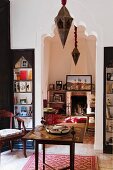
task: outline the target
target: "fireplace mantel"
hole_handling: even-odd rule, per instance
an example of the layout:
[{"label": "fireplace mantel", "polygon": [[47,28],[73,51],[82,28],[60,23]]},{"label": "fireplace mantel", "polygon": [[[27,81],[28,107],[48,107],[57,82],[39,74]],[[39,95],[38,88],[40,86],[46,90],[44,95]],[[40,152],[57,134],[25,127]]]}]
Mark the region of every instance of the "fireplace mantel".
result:
[{"label": "fireplace mantel", "polygon": [[87,96],[87,92],[86,91],[82,92],[84,91],[75,91],[77,92],[73,91],[71,92],[71,96]]}]

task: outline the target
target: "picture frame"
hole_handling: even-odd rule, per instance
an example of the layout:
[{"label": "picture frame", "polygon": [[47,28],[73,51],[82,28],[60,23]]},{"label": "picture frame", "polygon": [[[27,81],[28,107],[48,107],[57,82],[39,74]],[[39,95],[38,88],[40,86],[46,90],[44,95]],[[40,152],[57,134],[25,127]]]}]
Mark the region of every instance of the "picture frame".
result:
[{"label": "picture frame", "polygon": [[27,108],[26,106],[21,106],[21,108],[20,115],[23,116],[27,116],[28,115]]},{"label": "picture frame", "polygon": [[49,90],[54,90],[55,89],[55,85],[53,84],[49,84]]},{"label": "picture frame", "polygon": [[14,82],[14,92],[20,92],[20,86],[19,82],[15,81],[17,82]]},{"label": "picture frame", "polygon": [[27,104],[27,99],[20,99],[20,104]]},{"label": "picture frame", "polygon": [[31,81],[27,81],[26,84],[26,92],[32,92],[32,82]]},{"label": "picture frame", "polygon": [[62,100],[61,95],[59,94],[54,94],[54,102],[61,102]]},{"label": "picture frame", "polygon": [[69,91],[92,91],[92,75],[66,75],[66,90]]},{"label": "picture frame", "polygon": [[22,81],[20,81],[19,84],[20,92],[26,92],[26,82]]},{"label": "picture frame", "polygon": [[62,81],[56,81],[56,90],[61,90],[62,88]]}]

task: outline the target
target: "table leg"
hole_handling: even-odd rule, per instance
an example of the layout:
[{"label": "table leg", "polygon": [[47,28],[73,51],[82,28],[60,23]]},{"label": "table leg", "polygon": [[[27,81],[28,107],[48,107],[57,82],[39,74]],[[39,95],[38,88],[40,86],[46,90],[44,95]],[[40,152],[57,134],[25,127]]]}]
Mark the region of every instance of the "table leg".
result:
[{"label": "table leg", "polygon": [[89,120],[89,116],[87,116],[86,125],[86,129],[88,132]]},{"label": "table leg", "polygon": [[43,170],[45,170],[45,144],[43,144]]},{"label": "table leg", "polygon": [[38,143],[39,142],[35,141],[35,170],[38,170],[38,164],[39,152],[38,153],[39,149],[38,146],[39,148]]},{"label": "table leg", "polygon": [[25,158],[27,158],[26,149],[26,140],[22,140],[23,144],[23,151]]},{"label": "table leg", "polygon": [[75,143],[72,143],[70,146],[70,170],[74,170],[74,162],[75,148]]}]

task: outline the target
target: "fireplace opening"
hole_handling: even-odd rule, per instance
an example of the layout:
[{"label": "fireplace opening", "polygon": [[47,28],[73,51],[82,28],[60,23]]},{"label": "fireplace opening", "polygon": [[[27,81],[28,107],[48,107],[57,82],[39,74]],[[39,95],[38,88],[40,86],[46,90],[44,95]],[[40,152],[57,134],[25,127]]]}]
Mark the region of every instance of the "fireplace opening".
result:
[{"label": "fireplace opening", "polygon": [[87,96],[71,96],[71,114],[74,115],[82,115],[86,113],[87,111]]}]

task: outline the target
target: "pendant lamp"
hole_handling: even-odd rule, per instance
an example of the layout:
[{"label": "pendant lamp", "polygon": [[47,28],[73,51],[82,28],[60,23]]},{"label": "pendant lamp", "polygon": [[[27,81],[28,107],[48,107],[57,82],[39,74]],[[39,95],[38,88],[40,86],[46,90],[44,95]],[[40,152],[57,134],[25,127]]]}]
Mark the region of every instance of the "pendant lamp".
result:
[{"label": "pendant lamp", "polygon": [[66,42],[69,31],[72,23],[73,19],[70,15],[70,14],[67,8],[65,7],[67,0],[63,0],[61,1],[62,3],[62,7],[58,13],[58,14],[55,18],[55,23],[57,27],[60,38],[63,46],[64,47]]},{"label": "pendant lamp", "polygon": [[77,28],[78,27],[74,26],[74,30],[75,40],[75,47],[72,52],[72,55],[75,65],[77,64],[80,54],[79,50],[78,52],[77,43]]}]

